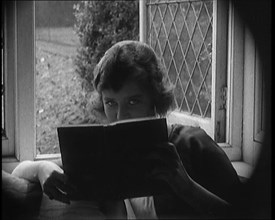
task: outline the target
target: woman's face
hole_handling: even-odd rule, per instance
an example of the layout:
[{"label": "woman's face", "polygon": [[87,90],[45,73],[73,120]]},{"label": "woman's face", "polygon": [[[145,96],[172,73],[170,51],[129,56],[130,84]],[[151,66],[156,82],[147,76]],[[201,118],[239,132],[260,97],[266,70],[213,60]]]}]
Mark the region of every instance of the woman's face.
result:
[{"label": "woman's face", "polygon": [[155,112],[153,103],[149,94],[136,83],[137,82],[126,82],[119,91],[116,92],[111,89],[106,89],[102,91],[102,98],[104,109],[108,122],[113,122],[126,119],[130,119],[144,117],[150,117],[155,116]]}]

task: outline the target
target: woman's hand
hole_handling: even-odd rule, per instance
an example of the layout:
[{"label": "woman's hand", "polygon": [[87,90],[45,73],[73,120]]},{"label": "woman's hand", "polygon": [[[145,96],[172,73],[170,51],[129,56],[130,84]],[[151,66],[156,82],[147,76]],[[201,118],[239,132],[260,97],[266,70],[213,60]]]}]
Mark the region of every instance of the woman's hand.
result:
[{"label": "woman's hand", "polygon": [[13,170],[12,175],[21,178],[25,179],[31,182],[40,182],[42,188],[46,195],[48,195],[50,199],[55,199],[62,202],[66,203],[70,203],[70,195],[74,195],[74,187],[68,183],[67,178],[62,169],[56,164],[50,161],[26,161],[28,160],[22,162]]},{"label": "woman's hand", "polygon": [[57,165],[56,164],[49,161],[42,161],[39,165],[38,174],[38,178],[44,192],[50,199],[54,199],[64,203],[70,204],[70,196],[74,194],[75,194],[75,188],[68,182],[68,178],[61,168]]},{"label": "woman's hand", "polygon": [[191,187],[192,187],[193,181],[188,174],[179,156],[175,146],[172,143],[168,142],[166,143],[162,143],[156,146],[151,153],[146,156],[146,160],[150,160],[152,165],[154,164],[151,170],[147,176],[151,179],[163,181],[169,186],[176,195],[184,195],[189,192]]},{"label": "woman's hand", "polygon": [[179,156],[175,147],[172,143],[164,143],[157,146],[152,153],[147,156],[147,160],[155,161],[155,165],[149,174],[149,178],[166,182],[175,194],[175,195],[186,202],[199,212],[204,213],[211,215],[224,215],[228,211],[230,206],[227,202],[211,192],[206,189],[192,179],[188,174]]}]

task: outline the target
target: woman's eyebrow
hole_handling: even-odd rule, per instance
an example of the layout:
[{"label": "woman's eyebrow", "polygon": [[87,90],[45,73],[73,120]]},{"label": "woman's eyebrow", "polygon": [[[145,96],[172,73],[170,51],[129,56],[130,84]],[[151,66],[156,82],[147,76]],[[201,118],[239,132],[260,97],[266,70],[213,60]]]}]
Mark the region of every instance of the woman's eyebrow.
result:
[{"label": "woman's eyebrow", "polygon": [[138,98],[142,98],[143,96],[143,94],[134,94],[136,95],[131,95],[128,97],[129,99]]},{"label": "woman's eyebrow", "polygon": [[103,100],[106,101],[113,101],[115,99],[113,98],[107,97],[103,97]]}]

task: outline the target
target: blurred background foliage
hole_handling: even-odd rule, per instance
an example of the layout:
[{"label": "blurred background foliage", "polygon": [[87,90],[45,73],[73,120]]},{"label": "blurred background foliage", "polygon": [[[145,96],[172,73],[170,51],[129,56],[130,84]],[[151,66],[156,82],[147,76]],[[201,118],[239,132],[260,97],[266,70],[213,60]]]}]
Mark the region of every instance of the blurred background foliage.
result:
[{"label": "blurred background foliage", "polygon": [[75,27],[77,35],[79,36],[80,44],[75,61],[76,67],[76,72],[80,75],[83,80],[83,85],[85,89],[89,91],[94,89],[93,88],[91,83],[93,79],[93,69],[108,48],[119,41],[128,39],[139,40],[139,10],[138,1],[82,1],[74,5],[74,13],[76,20]]}]

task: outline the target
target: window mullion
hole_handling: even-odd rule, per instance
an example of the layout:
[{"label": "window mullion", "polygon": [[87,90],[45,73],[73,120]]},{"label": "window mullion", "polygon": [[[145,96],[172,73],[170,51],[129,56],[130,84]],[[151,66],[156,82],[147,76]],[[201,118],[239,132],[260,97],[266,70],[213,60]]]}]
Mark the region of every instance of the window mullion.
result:
[{"label": "window mullion", "polygon": [[226,109],[222,108],[223,98],[221,95],[222,90],[227,84],[227,53],[226,55],[227,48],[227,44],[225,40],[227,37],[227,26],[228,28],[227,15],[228,9],[226,1],[215,0],[213,10],[213,36],[212,43],[213,41],[212,64],[212,108],[211,117],[213,120],[214,138],[216,142],[225,142],[226,132]]},{"label": "window mullion", "polygon": [[17,80],[16,107],[17,105],[16,132],[16,149],[19,155],[20,161],[25,160],[33,160],[35,155],[35,117],[34,94],[34,80],[35,76],[34,72],[35,66],[35,48],[34,44],[35,40],[34,27],[34,1],[16,1],[17,7]]}]

